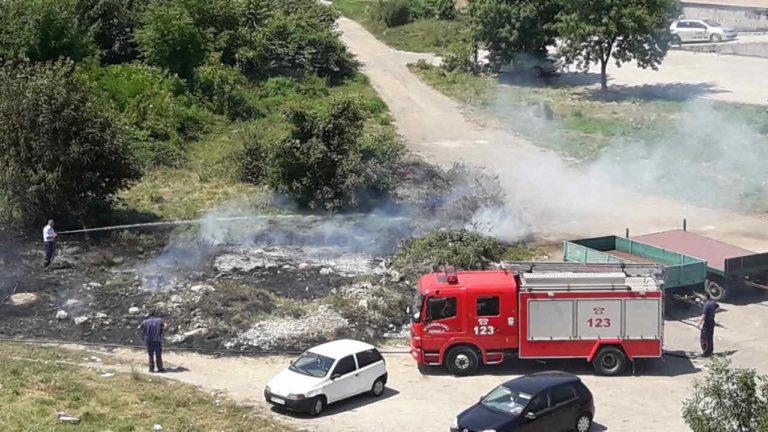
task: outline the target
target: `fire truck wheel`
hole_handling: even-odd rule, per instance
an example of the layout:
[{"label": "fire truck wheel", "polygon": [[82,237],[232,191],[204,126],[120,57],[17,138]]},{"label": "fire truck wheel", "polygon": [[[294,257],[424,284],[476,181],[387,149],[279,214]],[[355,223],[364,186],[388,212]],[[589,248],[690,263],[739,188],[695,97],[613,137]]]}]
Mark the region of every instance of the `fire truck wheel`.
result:
[{"label": "fire truck wheel", "polygon": [[593,365],[596,371],[599,375],[610,376],[614,376],[619,374],[624,370],[627,360],[626,356],[620,348],[611,346],[601,348],[593,360]]},{"label": "fire truck wheel", "polygon": [[476,351],[470,347],[466,346],[460,346],[451,349],[448,353],[446,360],[446,366],[449,372],[458,376],[466,376],[475,374],[479,365],[479,357]]}]

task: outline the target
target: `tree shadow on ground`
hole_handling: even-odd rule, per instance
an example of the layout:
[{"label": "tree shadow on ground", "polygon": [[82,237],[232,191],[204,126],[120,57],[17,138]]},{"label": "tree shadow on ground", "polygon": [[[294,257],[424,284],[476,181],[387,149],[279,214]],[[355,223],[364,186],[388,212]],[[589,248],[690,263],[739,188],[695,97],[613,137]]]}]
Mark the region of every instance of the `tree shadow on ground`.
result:
[{"label": "tree shadow on ground", "polygon": [[533,88],[560,88],[577,87],[592,86],[600,82],[600,75],[592,73],[571,73],[571,72],[552,75],[546,75],[542,77],[535,77],[524,72],[509,72],[507,73],[499,73],[497,77],[498,84],[503,85]]},{"label": "tree shadow on ground", "polygon": [[607,94],[603,94],[598,88],[591,91],[589,97],[593,100],[601,101],[618,102],[629,100],[656,101],[683,102],[693,99],[712,94],[729,92],[727,90],[717,89],[712,83],[669,83],[665,84],[650,84],[635,86],[616,85],[618,84],[609,85],[609,89]]}]

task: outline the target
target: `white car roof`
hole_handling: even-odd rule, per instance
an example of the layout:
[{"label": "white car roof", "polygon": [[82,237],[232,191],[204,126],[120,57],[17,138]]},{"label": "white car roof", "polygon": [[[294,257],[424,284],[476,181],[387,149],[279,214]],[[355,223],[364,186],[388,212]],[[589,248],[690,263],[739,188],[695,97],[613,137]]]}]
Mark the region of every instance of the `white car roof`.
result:
[{"label": "white car roof", "polygon": [[308,351],[317,354],[335,359],[338,359],[346,356],[375,348],[375,347],[367,343],[359,341],[347,339],[333,341],[319,345],[309,349]]}]

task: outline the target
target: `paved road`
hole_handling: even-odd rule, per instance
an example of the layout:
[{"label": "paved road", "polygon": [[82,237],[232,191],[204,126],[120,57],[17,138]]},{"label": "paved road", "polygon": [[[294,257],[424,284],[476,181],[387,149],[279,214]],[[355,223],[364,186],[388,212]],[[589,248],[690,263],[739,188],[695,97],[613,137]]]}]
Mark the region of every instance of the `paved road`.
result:
[{"label": "paved road", "polygon": [[467,119],[457,103],[422,82],[406,68],[406,64],[422,58],[432,61],[433,56],[396,51],[379,41],[354,21],[343,18],[339,22],[344,41],[364,64],[364,72],[391,110],[400,132],[407,140],[411,149],[429,161],[447,166],[459,161],[484,168],[498,176],[508,195],[508,207],[497,212],[479,215],[479,220],[487,225],[491,234],[512,240],[532,231],[543,240],[559,240],[590,235],[621,234],[627,226],[636,234],[669,229],[680,226],[682,219],[687,218],[691,229],[756,251],[768,251],[768,220],[723,211],[707,209],[614,187],[605,178],[568,168],[556,154],[542,150],[521,137],[495,127],[483,127]]},{"label": "paved road", "polygon": [[640,69],[631,63],[618,68],[613,65],[609,67],[609,85],[613,87],[625,88],[629,91],[639,94],[669,96],[684,98],[698,97],[729,102],[756,104],[768,104],[768,88],[765,84],[765,77],[768,72],[768,59],[763,58],[672,50],[657,71]]}]

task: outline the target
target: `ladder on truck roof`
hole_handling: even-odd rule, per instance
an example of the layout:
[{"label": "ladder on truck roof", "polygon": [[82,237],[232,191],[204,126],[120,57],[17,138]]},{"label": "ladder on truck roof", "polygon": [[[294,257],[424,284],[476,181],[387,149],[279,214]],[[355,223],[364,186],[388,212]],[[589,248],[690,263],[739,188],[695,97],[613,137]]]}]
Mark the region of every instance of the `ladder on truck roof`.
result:
[{"label": "ladder on truck roof", "polygon": [[513,271],[519,276],[522,287],[527,290],[578,290],[582,289],[603,290],[626,290],[649,291],[661,290],[665,276],[663,267],[651,264],[610,263],[602,264],[566,263],[542,262],[506,262],[501,264],[502,269]]}]

